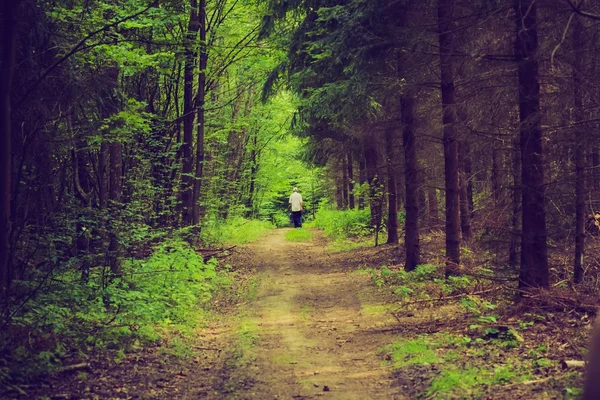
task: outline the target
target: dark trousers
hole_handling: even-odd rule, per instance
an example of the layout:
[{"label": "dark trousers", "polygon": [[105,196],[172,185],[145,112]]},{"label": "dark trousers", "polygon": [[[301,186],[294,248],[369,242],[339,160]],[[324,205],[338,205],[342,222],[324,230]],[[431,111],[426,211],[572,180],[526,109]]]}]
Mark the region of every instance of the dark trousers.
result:
[{"label": "dark trousers", "polygon": [[294,227],[297,228],[302,227],[302,211],[293,211],[292,214],[292,220],[294,224]]}]

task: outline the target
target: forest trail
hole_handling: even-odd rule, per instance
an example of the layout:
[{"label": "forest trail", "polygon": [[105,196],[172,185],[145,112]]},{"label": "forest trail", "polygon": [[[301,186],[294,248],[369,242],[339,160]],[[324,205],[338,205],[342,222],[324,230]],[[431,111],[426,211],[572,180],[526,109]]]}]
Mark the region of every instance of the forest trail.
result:
[{"label": "forest trail", "polygon": [[321,231],[312,231],[314,239],[308,242],[289,242],[284,236],[292,229],[278,229],[267,232],[259,241],[239,247],[231,262],[234,270],[238,270],[255,283],[246,288],[238,304],[232,307],[218,302],[213,305],[221,310],[203,326],[197,328],[189,339],[167,335],[155,344],[122,354],[118,362],[111,355],[99,356],[84,373],[70,372],[55,374],[27,387],[27,394],[15,398],[24,399],[208,399],[212,400],[271,399],[406,399],[405,393],[418,383],[419,377],[403,379],[396,374],[392,377],[389,368],[383,365],[378,350],[398,339],[397,322],[387,311],[389,306],[373,284],[369,275],[355,271],[374,262],[384,262],[386,252],[383,248],[365,250],[368,254],[326,252],[327,241],[321,237]]},{"label": "forest trail", "polygon": [[401,388],[393,385],[389,369],[381,364],[381,358],[377,353],[378,349],[393,341],[393,335],[385,330],[395,322],[380,313],[385,307],[367,275],[355,273],[334,257],[324,251],[324,247],[317,242],[297,243],[287,241],[284,236],[290,229],[280,229],[268,233],[262,240],[247,246],[261,274],[261,283],[252,310],[251,319],[257,328],[257,339],[253,349],[255,360],[251,368],[256,372],[256,380],[250,392],[240,391],[227,398],[289,399],[294,398],[366,399],[402,399]]}]

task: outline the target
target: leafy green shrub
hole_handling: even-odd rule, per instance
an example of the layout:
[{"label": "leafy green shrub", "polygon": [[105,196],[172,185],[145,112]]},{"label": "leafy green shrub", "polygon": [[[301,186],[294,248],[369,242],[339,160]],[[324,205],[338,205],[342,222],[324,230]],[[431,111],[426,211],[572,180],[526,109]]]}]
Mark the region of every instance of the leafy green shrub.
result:
[{"label": "leafy green shrub", "polygon": [[[145,342],[159,340],[165,331],[185,334],[202,321],[203,306],[210,300],[215,292],[230,285],[231,279],[227,272],[219,270],[216,259],[205,262],[202,255],[198,253],[186,242],[178,240],[169,240],[155,247],[151,256],[144,260],[123,260],[121,277],[110,277],[108,269],[101,267],[92,267],[88,282],[81,280],[81,274],[70,263],[54,273],[51,281],[37,291],[36,296],[17,311],[10,324],[0,337],[0,350],[9,356],[4,360],[0,359],[0,366],[4,361],[11,365],[10,380],[58,367],[63,359],[74,354],[84,357],[94,350],[111,349],[116,351],[115,362],[124,355],[123,350]],[[0,383],[9,377],[0,370]],[[21,338],[14,336],[19,332],[29,332]]]},{"label": "leafy green shrub", "polygon": [[272,215],[272,220],[273,224],[277,227],[284,227],[289,226],[291,225],[289,213],[281,211],[278,211]]},{"label": "leafy green shrub", "polygon": [[362,237],[372,234],[372,229],[370,225],[371,218],[369,209],[336,210],[322,206],[317,213],[315,219],[315,226],[323,230],[328,237],[335,239],[344,239],[350,237]]}]

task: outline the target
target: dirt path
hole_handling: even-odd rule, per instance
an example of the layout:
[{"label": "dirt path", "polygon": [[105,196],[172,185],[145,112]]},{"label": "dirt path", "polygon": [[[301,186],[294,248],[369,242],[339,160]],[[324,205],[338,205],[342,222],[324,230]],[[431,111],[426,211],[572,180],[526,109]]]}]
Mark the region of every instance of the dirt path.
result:
[{"label": "dirt path", "polygon": [[377,350],[395,340],[389,330],[398,324],[386,311],[385,302],[372,284],[368,275],[354,272],[362,265],[384,263],[387,256],[382,248],[372,249],[364,255],[324,252],[325,242],[315,230],[315,240],[305,243],[292,243],[283,238],[290,229],[278,229],[270,232],[258,242],[243,247],[232,264],[244,271],[256,270],[259,283],[254,296],[247,296],[248,302],[217,316],[207,326],[197,329],[192,343],[181,348],[184,356],[175,356],[174,338],[165,337],[160,343],[123,354],[117,364],[110,355],[93,359],[85,372],[58,373],[26,387],[28,393],[12,398],[27,399],[207,399],[215,400],[246,399],[404,399],[408,383],[392,378],[388,369],[382,365]]},{"label": "dirt path", "polygon": [[323,247],[313,243],[293,243],[285,240],[284,235],[288,230],[282,229],[271,232],[261,241],[248,246],[260,270],[261,282],[250,319],[257,328],[257,339],[253,349],[255,360],[251,367],[256,380],[250,392],[245,390],[230,394],[229,398],[289,399],[293,398],[370,399],[403,399],[401,387],[394,387],[389,370],[382,365],[376,350],[393,341],[392,334],[383,332],[386,324],[393,324],[381,311],[384,307],[366,275],[357,274],[338,264],[339,258],[324,253]]}]

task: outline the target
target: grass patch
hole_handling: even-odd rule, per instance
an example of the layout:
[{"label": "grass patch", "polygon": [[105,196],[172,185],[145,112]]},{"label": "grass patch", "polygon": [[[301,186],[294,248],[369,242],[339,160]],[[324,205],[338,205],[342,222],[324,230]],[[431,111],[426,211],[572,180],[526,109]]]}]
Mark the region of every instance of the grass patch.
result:
[{"label": "grass patch", "polygon": [[300,311],[299,314],[300,319],[305,321],[309,319],[310,314],[312,311],[313,310],[311,306],[303,306]]},{"label": "grass patch", "polygon": [[201,238],[204,243],[215,244],[247,244],[258,240],[268,231],[275,227],[271,222],[263,220],[249,220],[241,217],[237,217],[224,221],[211,221],[206,224],[201,234]]},{"label": "grass patch", "polygon": [[360,248],[368,247],[372,247],[374,243],[374,239],[370,236],[368,236],[355,239],[341,239],[335,240],[329,243],[326,248],[325,252],[335,253],[348,251]]},{"label": "grass patch", "polygon": [[[400,340],[380,350],[392,369],[401,369],[408,374],[410,369],[417,369],[421,375],[424,371],[418,368],[424,365],[435,365],[431,373],[434,374],[428,387],[424,388],[420,396],[430,398],[473,398],[493,393],[494,388],[535,379],[535,371],[540,369],[539,364],[522,358],[522,354],[518,350],[511,354],[501,352],[502,346],[498,340],[473,340],[468,336],[440,333],[433,335],[423,335],[416,338]],[[542,361],[547,373],[557,366],[552,363]]]},{"label": "grass patch", "polygon": [[426,338],[422,337],[414,340],[402,340],[386,347],[383,352],[387,353],[387,357],[391,361],[393,370],[406,366],[414,364],[425,364],[429,365],[442,362],[442,361],[437,355],[431,341]]},{"label": "grass patch", "polygon": [[311,241],[313,237],[313,236],[312,232],[306,229],[302,228],[299,228],[291,230],[285,234],[285,239],[289,241],[296,242],[302,242]]}]

